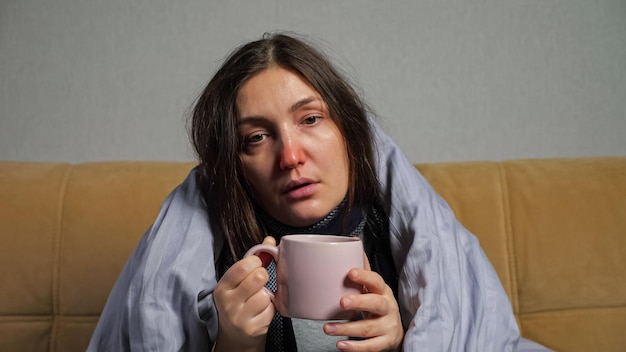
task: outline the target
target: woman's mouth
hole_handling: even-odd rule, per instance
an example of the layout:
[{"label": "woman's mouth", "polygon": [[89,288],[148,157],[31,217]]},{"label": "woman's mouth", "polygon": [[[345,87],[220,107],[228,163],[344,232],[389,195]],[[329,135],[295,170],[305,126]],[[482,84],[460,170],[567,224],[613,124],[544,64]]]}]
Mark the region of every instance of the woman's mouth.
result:
[{"label": "woman's mouth", "polygon": [[290,182],[287,185],[284,189],[284,194],[293,199],[298,199],[305,198],[310,196],[314,193],[317,183],[310,180],[300,179],[302,180],[298,180]]}]

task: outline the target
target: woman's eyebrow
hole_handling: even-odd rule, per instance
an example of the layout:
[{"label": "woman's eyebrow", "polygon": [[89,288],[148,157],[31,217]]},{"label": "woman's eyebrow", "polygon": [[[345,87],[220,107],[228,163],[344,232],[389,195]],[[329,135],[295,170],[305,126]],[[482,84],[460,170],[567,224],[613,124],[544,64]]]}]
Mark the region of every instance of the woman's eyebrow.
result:
[{"label": "woman's eyebrow", "polygon": [[321,99],[315,96],[310,96],[299,100],[290,107],[290,112],[293,112],[306,105],[313,102],[317,101],[321,102]]},{"label": "woman's eyebrow", "polygon": [[[257,124],[267,122],[268,119],[264,116],[258,116],[252,115],[254,116],[242,116],[238,118],[237,125],[239,126],[245,124]],[[314,96],[309,96],[299,100],[290,107],[289,110],[290,112],[294,112],[310,103],[315,102],[322,102],[321,98]]]},{"label": "woman's eyebrow", "polygon": [[237,122],[237,126],[239,126],[245,124],[257,124],[265,122],[267,122],[267,118],[263,116],[250,116],[248,117],[240,117]]}]

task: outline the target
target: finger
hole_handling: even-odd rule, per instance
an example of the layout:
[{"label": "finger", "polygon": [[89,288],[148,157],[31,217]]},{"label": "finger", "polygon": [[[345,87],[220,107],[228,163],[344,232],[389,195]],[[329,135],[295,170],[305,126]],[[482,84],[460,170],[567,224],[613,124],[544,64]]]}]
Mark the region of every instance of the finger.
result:
[{"label": "finger", "polygon": [[392,350],[394,347],[391,341],[386,337],[382,336],[372,338],[363,340],[344,340],[337,342],[336,347],[341,351],[379,351]]},{"label": "finger", "polygon": [[343,309],[348,310],[362,311],[367,312],[376,316],[382,316],[388,314],[391,306],[387,297],[383,295],[369,293],[371,294],[350,295],[342,297],[340,301],[340,305]]},{"label": "finger", "polygon": [[[266,334],[269,326],[275,313],[274,312],[274,308],[272,304],[265,306],[263,304],[257,305],[253,307],[249,304],[245,304],[237,309],[230,312],[223,317],[220,315],[219,323],[229,327],[224,330],[234,330],[238,331],[245,336],[249,336],[254,337]],[[255,295],[255,297],[251,299],[261,298],[261,295]]]},{"label": "finger", "polygon": [[381,294],[385,294],[387,286],[383,278],[376,272],[363,269],[353,268],[348,273],[348,278],[352,281],[357,284],[363,285],[367,290],[367,292]]},{"label": "finger", "polygon": [[269,304],[269,305],[255,315],[250,317],[246,319],[247,327],[247,334],[251,336],[259,336],[267,334],[268,329],[271,322],[275,314],[275,310],[273,304]]},{"label": "finger", "polygon": [[220,280],[220,286],[225,290],[231,290],[236,288],[250,273],[256,269],[260,268],[262,263],[259,257],[254,256],[250,256],[242,259],[233,264],[226,272]]},{"label": "finger", "polygon": [[358,321],[331,323],[324,323],[323,330],[327,335],[336,336],[347,336],[365,338],[370,338],[383,335],[384,331],[380,321],[374,320],[358,320]]},{"label": "finger", "polygon": [[245,309],[249,311],[253,316],[260,315],[270,307],[273,309],[273,305],[271,301],[270,296],[266,289],[263,288],[258,291],[250,296],[245,302]]},{"label": "finger", "polygon": [[263,289],[269,278],[269,274],[265,268],[259,266],[259,267],[248,274],[233,291],[236,296],[232,298],[238,299],[242,301],[246,301],[255,294]]}]

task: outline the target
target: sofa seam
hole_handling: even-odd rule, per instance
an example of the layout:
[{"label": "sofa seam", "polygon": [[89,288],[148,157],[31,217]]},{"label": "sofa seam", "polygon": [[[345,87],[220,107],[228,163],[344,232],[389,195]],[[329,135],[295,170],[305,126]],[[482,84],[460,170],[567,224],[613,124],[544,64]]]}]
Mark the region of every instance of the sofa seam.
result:
[{"label": "sofa seam", "polygon": [[61,250],[63,227],[63,219],[66,195],[69,179],[72,172],[73,166],[71,163],[66,169],[59,192],[58,203],[57,223],[54,244],[54,253],[52,293],[53,315],[49,351],[51,352],[55,352],[56,348],[60,310],[60,266]]},{"label": "sofa seam", "polygon": [[[509,275],[511,279],[510,284],[511,299],[512,301],[514,311],[520,318],[521,316],[517,278],[517,260],[515,248],[515,243],[513,233],[511,208],[510,199],[510,191],[506,175],[506,171],[504,166],[504,162],[498,162],[498,171],[500,179],[502,208],[503,209],[505,238],[507,246],[506,251],[507,249],[509,260]],[[520,325],[520,333],[522,333]]]},{"label": "sofa seam", "polygon": [[525,320],[546,319],[557,317],[572,317],[595,316],[599,316],[626,315],[626,306],[609,306],[605,307],[599,306],[601,307],[587,307],[563,309],[525,313],[521,315]]},{"label": "sofa seam", "polygon": [[[51,321],[55,317],[51,314],[31,314],[33,315],[25,314],[6,314],[0,316],[0,323],[4,320],[17,320],[22,319],[26,321],[29,320],[47,320]],[[67,314],[65,315],[59,315],[56,317],[65,319],[72,318],[98,318],[101,314]]]}]

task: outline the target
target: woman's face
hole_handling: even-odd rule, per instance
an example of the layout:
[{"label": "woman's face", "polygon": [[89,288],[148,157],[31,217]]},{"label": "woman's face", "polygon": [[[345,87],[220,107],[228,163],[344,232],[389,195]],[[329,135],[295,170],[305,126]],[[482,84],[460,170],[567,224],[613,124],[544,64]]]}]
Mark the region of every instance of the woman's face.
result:
[{"label": "woman's face", "polygon": [[277,66],[273,66],[256,74],[241,87],[237,97],[237,107],[239,115],[238,132],[244,146],[240,154],[243,163],[244,173],[255,198],[269,215],[289,226],[308,226],[322,219],[342,201],[348,190],[349,168],[346,147],[342,136],[336,124],[329,114],[326,105],[316,91],[296,73]]}]

